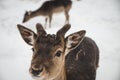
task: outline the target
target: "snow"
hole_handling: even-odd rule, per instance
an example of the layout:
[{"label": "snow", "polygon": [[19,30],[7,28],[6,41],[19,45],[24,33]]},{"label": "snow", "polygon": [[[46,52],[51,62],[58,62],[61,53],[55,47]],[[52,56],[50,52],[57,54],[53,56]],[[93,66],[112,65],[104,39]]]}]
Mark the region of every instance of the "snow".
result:
[{"label": "snow", "polygon": [[[97,71],[97,79],[95,80],[120,80],[120,43],[119,45],[120,37],[120,0],[85,0],[77,1],[73,0],[73,4],[72,8],[70,12],[70,22],[72,26],[67,35],[69,34],[83,29],[87,31],[86,37],[87,36],[88,36],[95,40],[95,41],[99,47],[100,51],[100,62],[99,67]],[[22,24],[31,29],[35,31],[35,24],[39,22],[44,25],[45,20],[43,16],[32,19],[26,23],[24,25],[22,22],[23,16],[26,10],[34,10],[41,6],[44,1],[47,1],[45,0],[0,0],[0,51],[0,80],[33,80],[29,74],[28,70],[29,70],[30,63],[32,55],[31,47],[24,42],[21,37],[16,26],[18,24]],[[53,34],[63,26],[65,22],[65,17],[63,13],[59,13],[61,14],[55,14],[53,18],[52,24],[52,28],[48,28],[45,30],[49,33]]]}]

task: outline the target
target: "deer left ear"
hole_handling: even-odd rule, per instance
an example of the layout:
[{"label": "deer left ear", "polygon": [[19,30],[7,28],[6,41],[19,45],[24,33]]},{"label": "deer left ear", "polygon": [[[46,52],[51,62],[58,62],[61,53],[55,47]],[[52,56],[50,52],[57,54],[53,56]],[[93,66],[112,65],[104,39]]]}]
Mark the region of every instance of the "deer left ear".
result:
[{"label": "deer left ear", "polygon": [[66,37],[66,50],[69,51],[75,49],[77,46],[78,48],[78,46],[82,41],[85,35],[86,31],[85,30],[81,30],[81,31],[71,34],[70,35]]},{"label": "deer left ear", "polygon": [[19,24],[17,26],[22,37],[25,42],[30,45],[33,46],[35,40],[37,36],[33,31]]}]

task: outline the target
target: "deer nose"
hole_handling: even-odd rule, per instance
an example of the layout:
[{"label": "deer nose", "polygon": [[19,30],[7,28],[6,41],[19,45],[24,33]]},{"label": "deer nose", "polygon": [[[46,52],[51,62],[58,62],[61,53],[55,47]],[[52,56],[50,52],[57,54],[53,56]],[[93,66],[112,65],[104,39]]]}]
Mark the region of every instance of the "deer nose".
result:
[{"label": "deer nose", "polygon": [[43,67],[41,66],[37,67],[39,66],[36,65],[32,66],[32,74],[35,76],[39,75],[43,70]]}]

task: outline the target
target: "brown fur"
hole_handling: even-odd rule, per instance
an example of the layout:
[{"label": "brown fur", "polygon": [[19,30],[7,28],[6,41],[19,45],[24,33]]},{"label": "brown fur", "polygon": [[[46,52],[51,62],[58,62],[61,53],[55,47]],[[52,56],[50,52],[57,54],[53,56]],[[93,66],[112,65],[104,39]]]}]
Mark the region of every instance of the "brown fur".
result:
[{"label": "brown fur", "polygon": [[[77,32],[70,35],[65,38],[64,36],[70,27],[70,25],[68,24],[66,25],[58,31],[56,35],[51,35],[46,33],[42,26],[43,25],[37,24],[37,34],[30,30],[26,28],[21,25],[18,25],[18,27],[23,38],[26,42],[27,43],[33,46],[33,57],[31,63],[30,72],[32,76],[36,79],[51,80],[95,80],[96,76],[96,70],[99,63],[99,51],[97,46],[95,42],[91,39],[87,37],[83,37],[85,36],[85,31],[83,30]],[[28,36],[28,43],[26,40],[27,36]],[[31,35],[25,35],[27,34],[25,33],[29,33]],[[29,37],[32,35],[34,37]],[[29,39],[32,38],[34,39]],[[32,42],[29,42],[30,41]]]}]

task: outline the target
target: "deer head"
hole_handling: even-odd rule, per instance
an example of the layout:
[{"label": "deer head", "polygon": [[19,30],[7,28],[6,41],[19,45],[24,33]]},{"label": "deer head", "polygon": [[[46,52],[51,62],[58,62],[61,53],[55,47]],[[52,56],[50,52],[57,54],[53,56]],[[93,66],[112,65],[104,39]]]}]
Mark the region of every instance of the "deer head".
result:
[{"label": "deer head", "polygon": [[60,73],[64,68],[65,54],[66,56],[69,52],[70,51],[78,46],[81,42],[85,35],[85,31],[83,30],[72,34],[66,37],[66,38],[64,37],[66,32],[70,29],[70,24],[67,24],[62,27],[56,34],[57,35],[53,34],[55,35],[47,34],[46,32],[43,28],[41,24],[38,24],[36,25],[37,33],[36,33],[29,29],[19,24],[17,25],[20,32],[22,36],[22,37],[26,43],[32,46],[33,54],[33,55],[30,68],[29,71],[33,77],[38,79],[49,80],[47,79],[51,80],[56,79],[56,77],[60,75]]},{"label": "deer head", "polygon": [[26,11],[24,15],[23,23],[24,23],[31,19],[31,13],[33,12],[29,11]]}]

